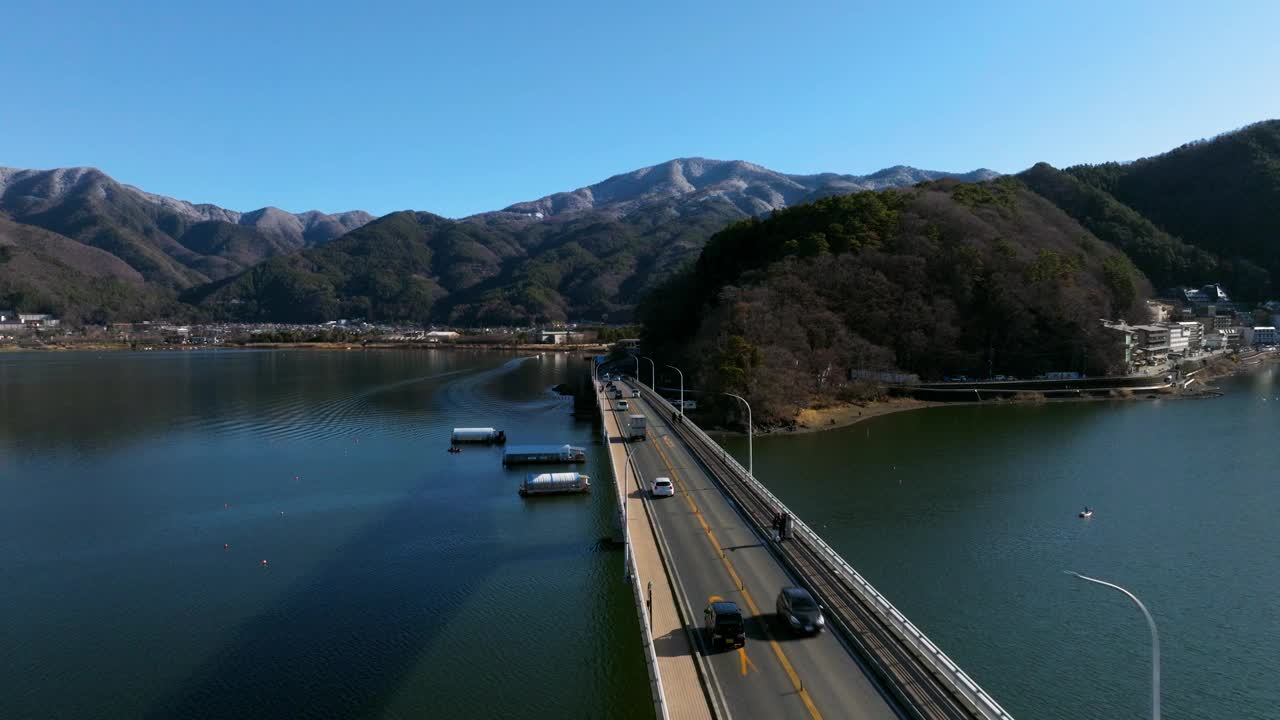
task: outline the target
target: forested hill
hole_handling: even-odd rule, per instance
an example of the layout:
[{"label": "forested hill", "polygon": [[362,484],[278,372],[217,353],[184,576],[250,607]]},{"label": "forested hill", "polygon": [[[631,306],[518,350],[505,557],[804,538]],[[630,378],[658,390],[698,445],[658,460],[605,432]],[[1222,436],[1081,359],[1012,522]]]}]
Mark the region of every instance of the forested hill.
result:
[{"label": "forested hill", "polygon": [[[182,296],[214,316],[251,320],[310,321],[362,316],[379,320],[447,323],[464,326],[512,325],[571,320],[628,321],[641,295],[695,258],[708,238],[730,223],[811,198],[859,189],[898,186],[951,175],[900,166],[869,175],[785,175],[745,162],[684,158],[626,173],[586,187],[456,221],[425,213],[400,212],[377,220],[326,246],[268,260],[231,280],[200,287]],[[993,172],[979,169],[965,177],[992,178]]]},{"label": "forested hill", "polygon": [[1117,199],[1169,233],[1219,259],[1226,272],[1215,274],[1212,266],[1191,281],[1206,282],[1221,279],[1238,299],[1267,300],[1280,288],[1280,120],[1268,120],[1207,140],[1185,145],[1167,153],[1125,164],[1113,163],[1068,168],[1065,172]]},{"label": "forested hill", "polygon": [[908,371],[934,380],[944,373],[1032,375],[1055,370],[1110,371],[1120,357],[1098,317],[1140,317],[1151,285],[1122,252],[1097,237],[1016,179],[1005,178],[977,184],[937,181],[912,188],[833,197],[776,212],[769,219],[740,222],[713,236],[694,265],[648,295],[639,310],[648,346],[664,357],[681,357],[700,387],[746,393],[761,418],[776,420],[790,417],[819,394],[835,394],[852,369]]}]

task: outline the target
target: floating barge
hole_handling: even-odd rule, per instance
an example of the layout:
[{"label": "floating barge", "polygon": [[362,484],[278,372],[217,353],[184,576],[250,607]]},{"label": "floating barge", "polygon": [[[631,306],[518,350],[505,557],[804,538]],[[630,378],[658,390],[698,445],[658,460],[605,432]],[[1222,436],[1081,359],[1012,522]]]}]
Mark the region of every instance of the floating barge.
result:
[{"label": "floating barge", "polygon": [[502,461],[504,465],[527,464],[545,464],[578,463],[586,461],[586,455],[585,448],[571,446],[567,445],[520,445],[508,447],[504,452]]},{"label": "floating barge", "polygon": [[575,493],[584,493],[590,491],[589,476],[574,472],[528,474],[517,492],[523,497],[534,495]]},{"label": "floating barge", "polygon": [[490,428],[453,428],[451,440],[453,444],[471,443],[490,444],[505,444],[506,440],[505,431]]}]

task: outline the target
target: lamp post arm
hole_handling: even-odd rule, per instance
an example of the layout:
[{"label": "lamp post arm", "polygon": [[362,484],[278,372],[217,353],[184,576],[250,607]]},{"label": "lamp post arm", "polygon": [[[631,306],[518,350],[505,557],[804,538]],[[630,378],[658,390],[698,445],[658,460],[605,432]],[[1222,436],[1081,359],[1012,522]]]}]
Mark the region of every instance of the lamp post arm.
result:
[{"label": "lamp post arm", "polygon": [[749,456],[748,471],[750,476],[754,479],[753,464],[753,437],[754,431],[752,419],[751,407],[746,399],[738,395],[726,392],[722,394],[736,399],[743,403],[747,411],[748,439],[748,452]]},{"label": "lamp post arm", "polygon": [[1160,654],[1157,628],[1153,616],[1137,596],[1121,586],[1094,578],[1086,576],[1074,571],[1065,571],[1080,579],[1107,587],[1120,592],[1131,600],[1143,614],[1149,626],[1152,642],[1152,657],[1153,661],[1152,678],[1152,720],[1159,720],[1160,716]]}]

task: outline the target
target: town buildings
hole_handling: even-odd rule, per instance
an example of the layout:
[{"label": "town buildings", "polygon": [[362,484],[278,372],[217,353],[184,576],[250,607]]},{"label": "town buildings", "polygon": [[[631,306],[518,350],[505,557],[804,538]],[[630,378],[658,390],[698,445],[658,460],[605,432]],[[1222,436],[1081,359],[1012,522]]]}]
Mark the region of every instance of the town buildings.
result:
[{"label": "town buildings", "polygon": [[1245,346],[1256,347],[1276,345],[1276,328],[1273,326],[1247,326],[1241,328],[1242,344]]}]

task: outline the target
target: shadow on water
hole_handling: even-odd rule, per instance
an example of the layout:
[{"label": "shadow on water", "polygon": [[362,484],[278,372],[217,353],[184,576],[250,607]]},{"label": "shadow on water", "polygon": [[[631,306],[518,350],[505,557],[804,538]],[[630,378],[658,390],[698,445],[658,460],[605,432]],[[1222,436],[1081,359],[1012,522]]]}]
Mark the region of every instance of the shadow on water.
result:
[{"label": "shadow on water", "polygon": [[[462,615],[505,569],[549,562],[570,562],[597,548],[564,538],[528,543],[503,542],[477,534],[477,514],[466,510],[441,512],[426,476],[400,501],[329,554],[314,571],[292,583],[271,605],[239,627],[186,681],[164,693],[145,718],[345,718],[382,716],[408,687],[422,687],[418,664]],[[495,403],[483,386],[519,365],[519,360],[465,377],[442,388],[454,401]],[[543,498],[525,503],[524,514],[538,514],[575,501],[587,508],[588,496]],[[485,597],[481,603],[499,615],[519,615],[517,591],[506,598]],[[442,391],[412,379],[394,386],[428,393]],[[431,697],[415,699],[415,704],[432,708]],[[489,629],[475,628],[480,641]]]},{"label": "shadow on water", "polygon": [[[335,718],[376,716],[403,683],[421,653],[446,626],[470,595],[496,568],[470,564],[471,557],[493,557],[499,553],[486,543],[459,547],[433,541],[440,531],[464,533],[469,530],[460,520],[435,516],[436,529],[426,537],[421,528],[425,505],[411,497],[340,547],[316,572],[292,585],[274,605],[243,625],[229,642],[192,675],[185,685],[168,692],[145,717],[156,718],[326,717]],[[455,592],[442,592],[438,584],[440,576],[453,578]],[[521,562],[506,547],[501,551],[509,562]],[[442,529],[440,523],[457,523]]]},{"label": "shadow on water", "polygon": [[618,541],[606,536],[598,539],[593,546],[593,550],[599,552],[621,552],[625,547],[625,542]]}]

